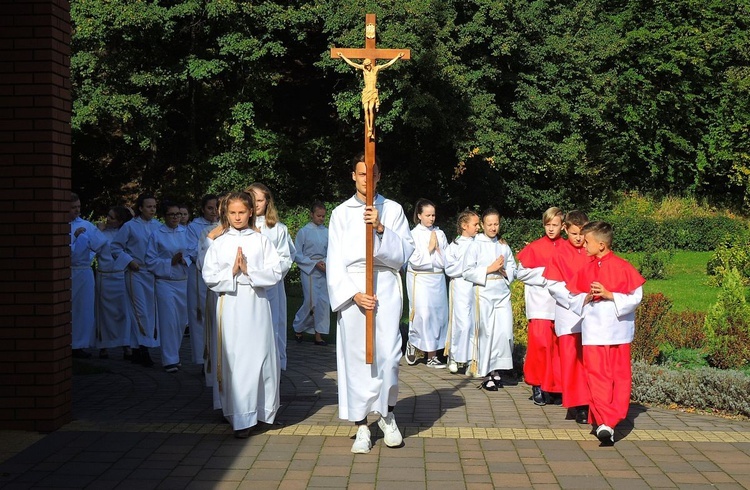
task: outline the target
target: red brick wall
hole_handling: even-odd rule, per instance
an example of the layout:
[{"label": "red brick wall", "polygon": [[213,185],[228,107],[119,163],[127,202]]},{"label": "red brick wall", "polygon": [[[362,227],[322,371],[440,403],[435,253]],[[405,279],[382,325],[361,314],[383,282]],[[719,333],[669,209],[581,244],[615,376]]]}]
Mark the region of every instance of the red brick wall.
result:
[{"label": "red brick wall", "polygon": [[69,2],[62,0],[0,0],[0,215],[4,224],[0,244],[0,428],[45,431],[54,430],[71,420],[71,359],[69,225],[71,160],[70,127],[71,97],[69,76],[70,32]]}]

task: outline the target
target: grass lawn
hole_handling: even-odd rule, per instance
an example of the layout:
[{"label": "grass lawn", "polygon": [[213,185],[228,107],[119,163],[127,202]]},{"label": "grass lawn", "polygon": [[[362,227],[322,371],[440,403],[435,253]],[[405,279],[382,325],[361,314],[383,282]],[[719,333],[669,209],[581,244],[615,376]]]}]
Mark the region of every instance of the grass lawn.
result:
[{"label": "grass lawn", "polygon": [[[644,293],[655,293],[660,292],[673,301],[673,311],[691,310],[698,311],[707,311],[716,301],[719,288],[707,285],[706,265],[713,252],[699,252],[679,251],[674,254],[671,263],[667,266],[668,278],[661,280],[648,280],[644,286]],[[639,264],[641,253],[636,253],[620,254],[636,266]]]}]

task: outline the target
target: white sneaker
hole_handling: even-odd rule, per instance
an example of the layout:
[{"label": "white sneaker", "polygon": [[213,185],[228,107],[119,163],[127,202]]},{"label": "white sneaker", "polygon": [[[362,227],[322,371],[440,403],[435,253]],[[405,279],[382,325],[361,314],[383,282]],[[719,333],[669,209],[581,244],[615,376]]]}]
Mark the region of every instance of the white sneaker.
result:
[{"label": "white sneaker", "polygon": [[434,357],[429,358],[426,364],[429,367],[438,369],[442,369],[446,368],[446,364],[442,363],[437,356],[432,356]]},{"label": "white sneaker", "polygon": [[449,372],[454,373],[454,374],[458,372],[458,365],[455,360],[451,357],[450,356],[448,364],[448,368]]},{"label": "white sneaker", "polygon": [[359,425],[356,436],[355,441],[352,446],[351,451],[352,453],[361,454],[369,453],[371,449],[371,436],[370,431],[367,425]]},{"label": "white sneaker", "polygon": [[602,442],[609,442],[614,443],[614,430],[606,425],[603,424],[598,426],[596,430],[596,435],[598,439]]},{"label": "white sneaker", "polygon": [[378,424],[384,435],[384,441],[387,447],[399,447],[403,442],[403,438],[397,426],[393,413],[389,412],[386,416],[379,418]]},{"label": "white sneaker", "polygon": [[407,341],[405,356],[406,361],[408,365],[413,365],[415,364],[417,360],[416,349],[414,345]]}]

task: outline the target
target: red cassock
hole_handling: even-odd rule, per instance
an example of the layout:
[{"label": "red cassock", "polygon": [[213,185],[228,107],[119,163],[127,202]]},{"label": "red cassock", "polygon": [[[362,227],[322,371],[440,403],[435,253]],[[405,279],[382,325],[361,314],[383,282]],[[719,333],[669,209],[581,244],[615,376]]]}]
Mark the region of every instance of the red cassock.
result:
[{"label": "red cassock", "polygon": [[[604,424],[613,428],[627,417],[630,399],[632,379],[630,352],[630,343],[593,344],[583,345],[583,359],[591,398],[589,405],[589,421],[597,425]],[[630,294],[638,290],[646,281],[631,264],[611,252],[603,257],[595,259],[577,273],[571,285],[574,293],[589,293],[592,282],[599,282],[609,291],[615,293]],[[585,316],[582,329],[602,327],[588,322]],[[596,303],[605,301],[595,297],[590,308],[595,309],[600,306]],[[612,324],[617,324],[618,319],[612,317]]]},{"label": "red cassock", "polygon": [[[548,302],[549,318],[537,318],[533,312],[529,312],[527,350],[524,365],[524,379],[527,384],[534,386],[541,386],[544,391],[558,393],[562,391],[559,356],[557,350],[557,340],[554,329],[554,302],[544,287],[527,285],[526,297],[527,307],[527,312],[535,307],[535,302]],[[517,260],[527,269],[546,268],[557,255],[560,247],[566,241],[560,238],[552,240],[545,236],[527,245],[517,256]]]},{"label": "red cassock", "polygon": [[[560,305],[556,309],[555,327],[557,334],[557,344],[560,362],[560,375],[563,397],[563,406],[568,407],[588,406],[590,397],[583,362],[583,353],[580,329],[581,318]],[[545,270],[544,277],[551,281],[566,283],[572,281],[576,273],[593,259],[586,254],[584,247],[576,248],[569,241],[565,241],[559,248],[559,253]],[[571,332],[574,328],[579,330]]]}]

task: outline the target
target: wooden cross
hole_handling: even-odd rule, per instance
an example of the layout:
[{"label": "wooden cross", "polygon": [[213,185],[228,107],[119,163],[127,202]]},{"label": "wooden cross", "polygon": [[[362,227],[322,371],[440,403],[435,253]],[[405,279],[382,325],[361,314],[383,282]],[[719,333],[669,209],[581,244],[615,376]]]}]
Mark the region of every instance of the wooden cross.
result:
[{"label": "wooden cross", "polygon": [[[366,15],[365,38],[365,48],[331,48],[331,58],[342,58],[350,65],[362,70],[365,78],[365,87],[362,100],[365,116],[365,150],[366,180],[367,185],[366,194],[366,206],[372,206],[374,199],[374,190],[373,179],[375,160],[375,116],[379,103],[377,96],[376,78],[378,70],[389,66],[399,59],[410,59],[410,49],[384,49],[376,48],[376,15],[371,13]],[[373,226],[368,223],[366,231],[366,295],[374,295],[373,254]],[[374,329],[374,310],[365,310],[366,324],[365,344],[366,362],[371,365],[373,361]],[[370,61],[370,67],[365,62],[361,65],[351,62],[350,59],[361,59]],[[388,63],[377,66],[377,59],[391,59]]]}]

